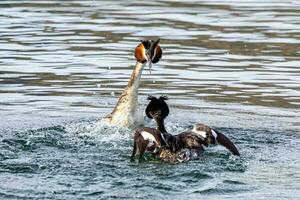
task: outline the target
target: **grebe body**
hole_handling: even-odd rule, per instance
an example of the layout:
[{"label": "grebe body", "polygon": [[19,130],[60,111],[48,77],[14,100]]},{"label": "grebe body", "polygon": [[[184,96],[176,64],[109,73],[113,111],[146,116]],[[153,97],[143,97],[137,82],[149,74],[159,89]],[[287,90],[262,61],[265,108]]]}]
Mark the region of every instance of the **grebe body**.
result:
[{"label": "grebe body", "polygon": [[[219,144],[223,146],[229,150],[233,155],[239,156],[240,154],[238,150],[231,140],[223,134],[216,130],[211,128],[204,124],[200,123],[194,124],[193,129],[177,134],[178,135],[173,135],[167,132],[164,123],[164,119],[168,116],[169,112],[169,108],[165,101],[167,98],[163,96],[159,98],[151,97],[147,98],[151,100],[146,109],[146,116],[155,120],[157,125],[156,129],[146,127],[138,129],[136,134],[141,135],[142,131],[149,137],[143,137],[143,139],[147,141],[150,138],[156,138],[153,142],[161,145],[156,145],[155,148],[148,149],[144,148],[145,149],[140,156],[147,150],[151,152],[158,158],[164,161],[175,163],[183,162],[188,160],[201,158],[204,148],[212,144]],[[157,135],[160,134],[160,137],[150,137],[150,135]],[[152,150],[155,149],[155,152]],[[134,139],[134,143],[136,142]]]}]

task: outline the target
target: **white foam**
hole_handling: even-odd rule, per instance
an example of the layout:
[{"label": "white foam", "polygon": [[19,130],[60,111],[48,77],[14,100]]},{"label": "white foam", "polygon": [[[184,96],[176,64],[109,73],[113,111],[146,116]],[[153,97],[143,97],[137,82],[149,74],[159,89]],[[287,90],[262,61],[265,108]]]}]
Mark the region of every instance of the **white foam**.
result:
[{"label": "white foam", "polygon": [[131,129],[126,128],[122,128],[114,126],[109,126],[104,123],[101,121],[86,121],[82,122],[76,122],[70,123],[65,126],[65,129],[66,133],[73,137],[75,139],[79,139],[79,141],[84,140],[88,138],[87,140],[91,140],[95,142],[96,146],[97,145],[109,144],[112,147],[116,147],[119,145],[121,141],[127,141],[133,137],[135,131]]}]

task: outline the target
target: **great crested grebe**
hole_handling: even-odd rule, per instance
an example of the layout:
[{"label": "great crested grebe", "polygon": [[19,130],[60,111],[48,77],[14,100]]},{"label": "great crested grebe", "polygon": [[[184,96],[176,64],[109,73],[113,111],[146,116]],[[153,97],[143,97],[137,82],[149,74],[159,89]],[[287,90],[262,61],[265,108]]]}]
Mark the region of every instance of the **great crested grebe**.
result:
[{"label": "great crested grebe", "polygon": [[[139,157],[141,158],[146,150],[154,154],[159,154],[162,148],[168,148],[173,149],[171,150],[175,152],[182,147],[181,141],[172,135],[167,132],[164,125],[164,119],[168,116],[169,112],[169,108],[165,101],[167,98],[166,96],[162,96],[158,98],[149,95],[148,100],[151,100],[147,106],[145,111],[148,118],[154,119],[157,125],[157,129],[146,127],[141,128],[137,129],[134,135],[134,139],[133,150],[131,157],[132,159],[138,151],[139,153]],[[172,146],[168,145],[172,143]]]},{"label": "great crested grebe", "polygon": [[142,40],[140,44],[139,43],[135,49],[136,66],[133,71],[126,87],[122,93],[113,111],[103,119],[110,125],[113,125],[121,127],[135,127],[141,124],[141,120],[139,117],[138,91],[142,71],[147,62],[149,65],[150,74],[151,72],[152,63],[157,63],[160,59],[162,55],[162,50],[158,44],[160,40],[159,38],[153,41],[151,40]]},{"label": "great crested grebe", "polygon": [[[173,163],[177,163],[192,159],[199,159],[201,155],[204,150],[204,146],[208,147],[209,144],[219,144],[225,147],[234,155],[240,155],[236,147],[230,140],[230,139],[223,134],[203,124],[199,123],[195,124],[192,130],[190,130],[174,135],[167,133],[164,124],[164,120],[161,120],[161,118],[165,119],[165,118],[169,113],[168,107],[165,101],[165,97],[156,98],[151,96],[150,100],[151,100],[146,109],[146,114],[149,118],[153,118],[157,124],[157,129],[149,128],[141,128],[136,131],[134,139],[134,145],[133,152],[131,158],[135,155],[137,150],[139,150],[141,158],[146,150],[152,152],[154,155],[162,160]],[[168,112],[164,112],[167,110]]]}]

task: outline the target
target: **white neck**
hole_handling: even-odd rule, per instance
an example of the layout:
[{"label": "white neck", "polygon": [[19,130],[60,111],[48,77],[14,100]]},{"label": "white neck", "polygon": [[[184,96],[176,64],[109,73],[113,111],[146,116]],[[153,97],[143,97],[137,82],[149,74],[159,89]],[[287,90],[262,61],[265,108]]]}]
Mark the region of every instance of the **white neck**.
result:
[{"label": "white neck", "polygon": [[122,93],[112,113],[111,114],[110,124],[116,125],[119,126],[136,126],[139,120],[137,119],[139,118],[138,111],[138,90],[141,76],[144,65],[144,64],[137,62],[135,68],[132,73],[129,81],[127,86]]},{"label": "white neck", "polygon": [[141,76],[144,65],[145,64],[141,63],[137,62],[135,68],[132,73],[131,76],[130,81],[129,79],[128,84],[123,93],[127,90],[132,89],[132,91],[136,93],[136,94],[138,93],[138,89]]}]

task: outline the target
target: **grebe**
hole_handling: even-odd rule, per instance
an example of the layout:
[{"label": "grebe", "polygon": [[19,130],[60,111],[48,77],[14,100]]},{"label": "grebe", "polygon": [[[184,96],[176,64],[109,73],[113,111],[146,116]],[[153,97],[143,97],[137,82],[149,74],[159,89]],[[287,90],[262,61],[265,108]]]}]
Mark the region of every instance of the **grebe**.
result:
[{"label": "grebe", "polygon": [[138,128],[135,133],[134,136],[133,150],[132,153],[131,158],[133,159],[137,152],[139,152],[139,158],[141,159],[143,156],[146,150],[154,154],[158,153],[162,147],[166,146],[165,139],[162,133],[159,131],[155,129],[147,127],[142,127],[144,128]]},{"label": "grebe", "polygon": [[161,132],[166,144],[166,147],[171,149],[174,153],[175,152],[182,148],[183,145],[179,139],[173,135],[167,132],[164,123],[165,118],[168,116],[169,112],[169,108],[166,102],[164,101],[168,100],[168,96],[161,96],[157,98],[153,96],[148,96],[148,100],[150,100],[150,101],[145,110],[145,113],[148,118],[153,119],[155,120],[156,124],[156,129]]},{"label": "grebe", "polygon": [[142,71],[147,62],[149,65],[149,70],[151,74],[152,63],[157,63],[160,59],[162,55],[162,50],[158,44],[160,40],[159,38],[153,41],[151,40],[142,40],[140,44],[139,43],[135,49],[136,66],[133,71],[126,87],[122,93],[113,111],[103,119],[110,125],[113,125],[121,127],[135,127],[140,125],[139,112],[138,105],[139,107],[138,100],[138,90],[140,82]]},{"label": "grebe", "polygon": [[219,144],[225,147],[234,155],[240,155],[235,145],[223,134],[203,124],[199,123],[195,124],[192,130],[189,130],[176,135],[168,134],[164,125],[164,120],[169,113],[169,108],[165,101],[167,98],[163,96],[159,98],[151,97],[147,98],[151,100],[146,109],[146,113],[147,117],[155,120],[157,125],[157,129],[145,127],[137,130],[134,137],[134,146],[132,156],[132,159],[135,155],[137,150],[139,150],[141,158],[146,150],[149,151],[157,157],[164,161],[173,163],[177,163],[185,161],[192,159],[199,159],[201,155],[204,150],[204,146],[208,147],[209,144]]},{"label": "grebe", "polygon": [[130,158],[134,158],[135,154],[139,151],[139,156],[141,159],[145,151],[149,151],[157,157],[159,157],[161,150],[165,148],[171,149],[174,153],[182,148],[181,141],[176,137],[168,133],[167,132],[164,125],[164,119],[168,116],[169,112],[169,108],[165,101],[167,98],[166,96],[162,96],[158,98],[149,95],[148,100],[151,100],[147,106],[145,111],[148,118],[154,119],[157,125],[157,129],[146,127],[144,127],[137,129],[134,135],[134,141],[132,154]]},{"label": "grebe", "polygon": [[[169,109],[167,103],[164,101],[168,99],[165,95],[158,98],[149,95],[148,100],[151,100],[147,106],[145,110],[147,117],[155,120],[157,125],[156,129],[147,127],[140,128],[136,130],[134,137],[133,151],[131,157],[132,158],[134,157],[137,151],[139,151],[139,156],[141,159],[145,151],[152,153],[156,157],[166,162],[175,163],[182,162],[192,157],[186,153],[186,149],[189,149],[189,152],[195,151],[199,152],[199,150],[203,151],[202,142],[205,140],[201,136],[181,134],[180,136],[174,135],[167,132],[164,123],[164,119],[169,115]],[[199,142],[198,144],[195,142]]]}]

